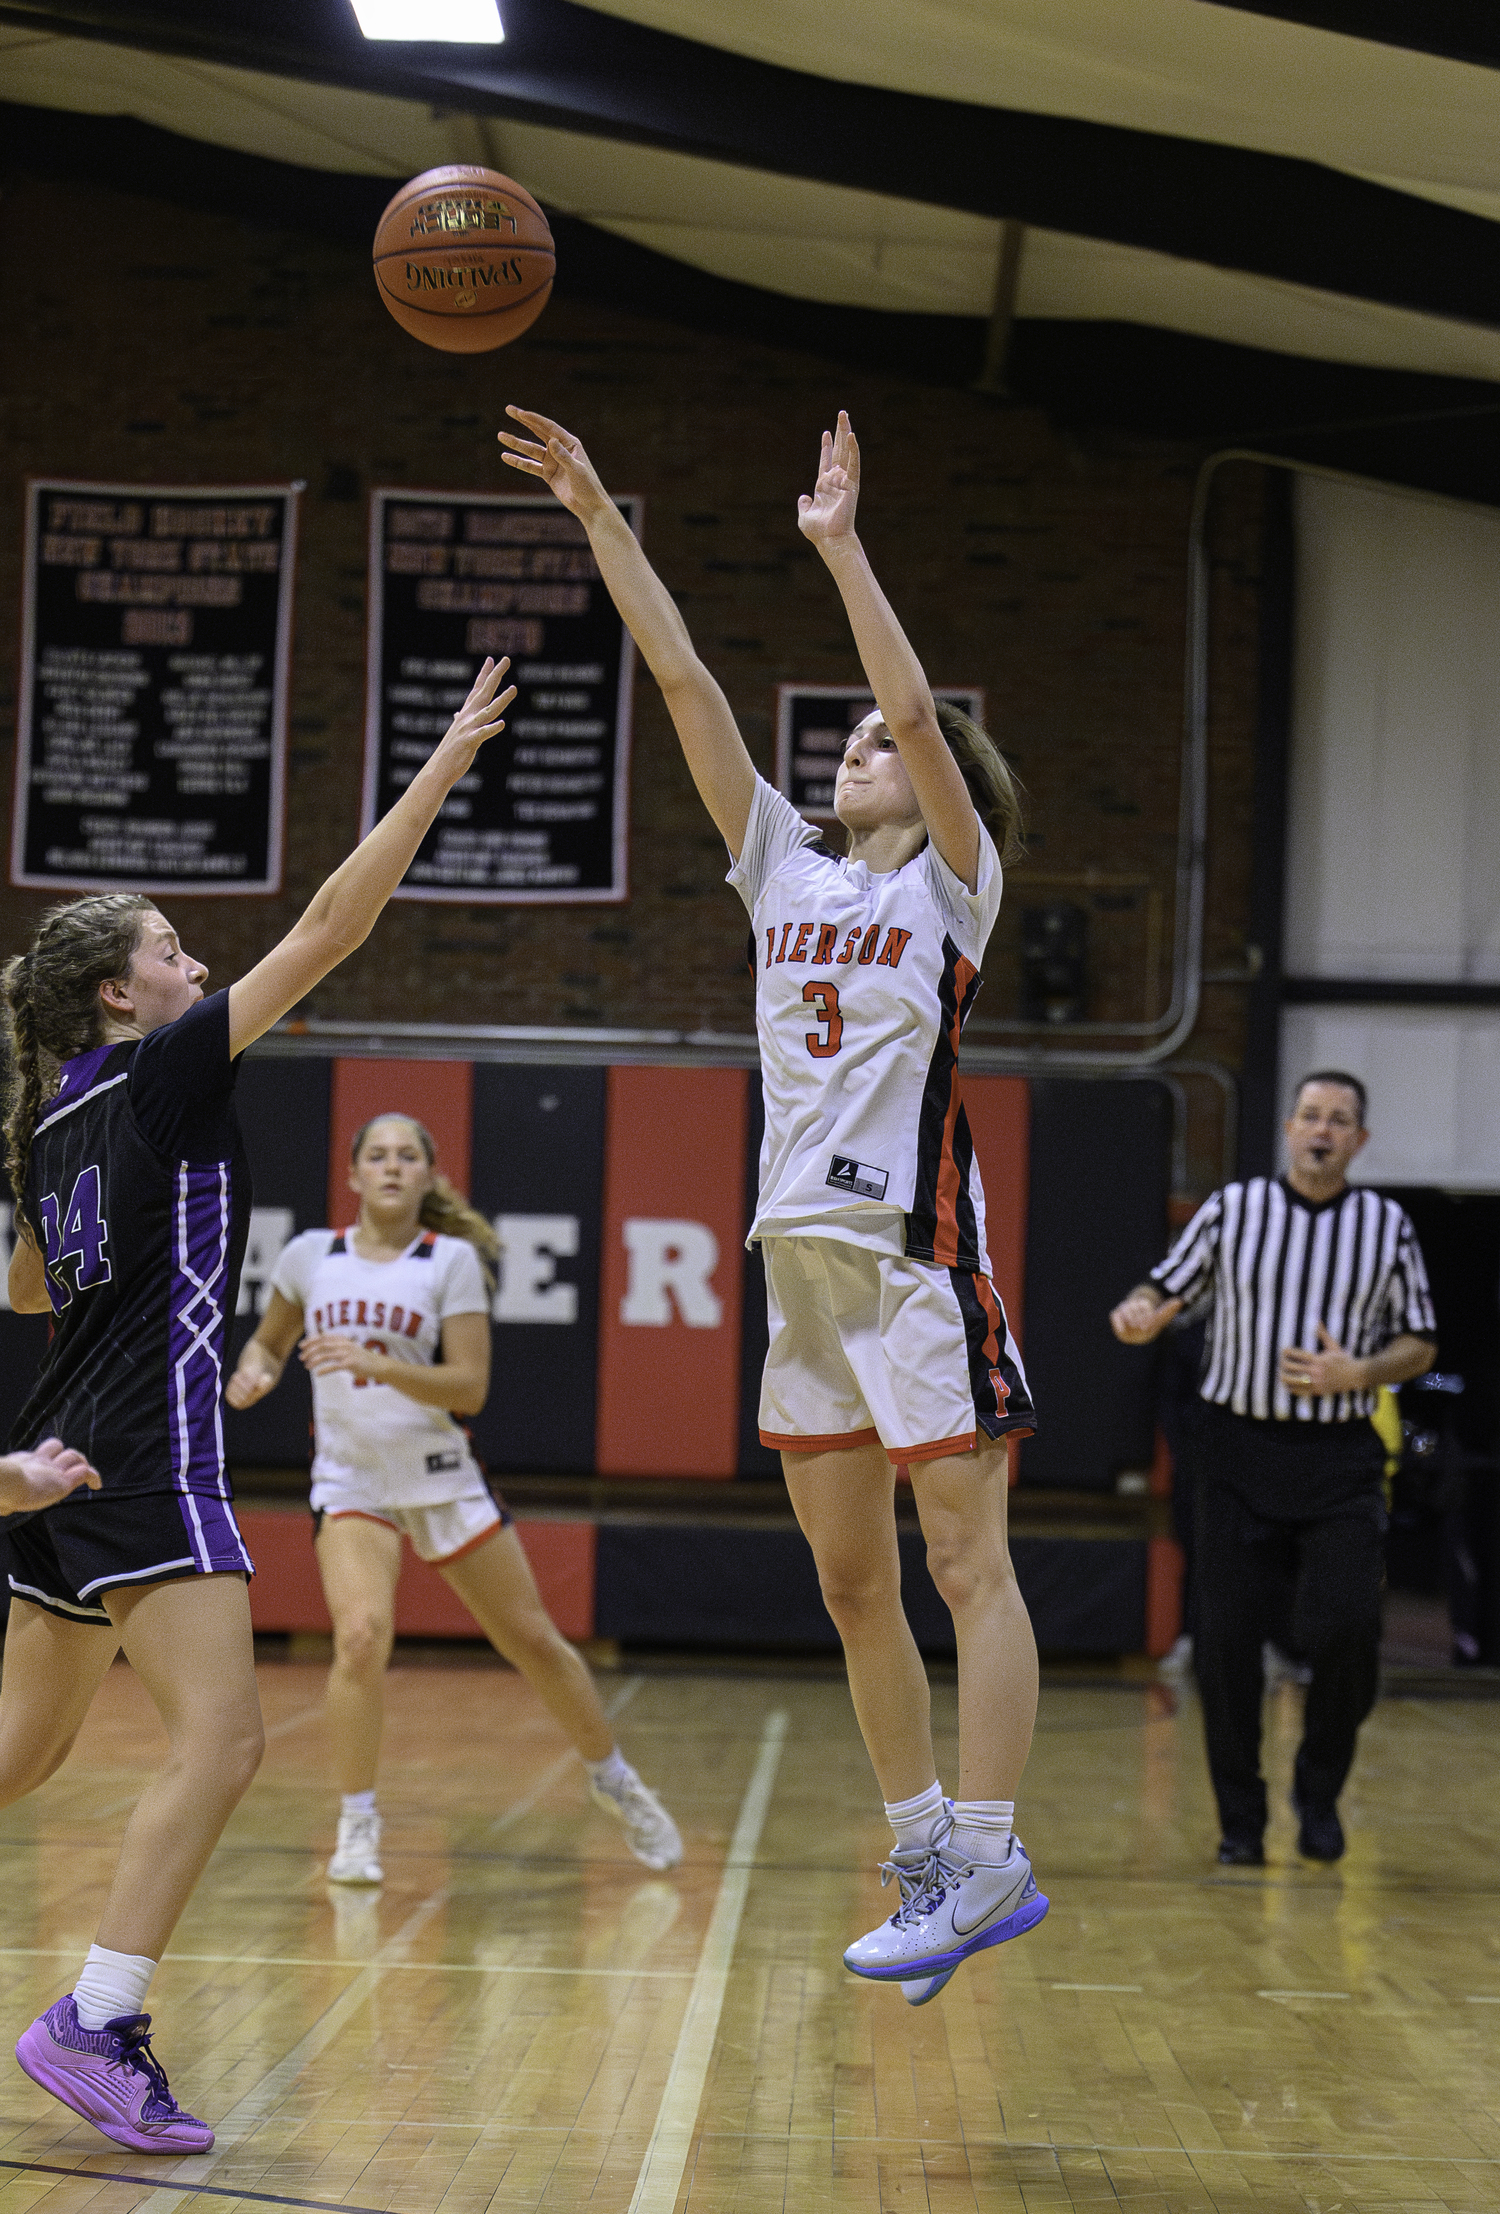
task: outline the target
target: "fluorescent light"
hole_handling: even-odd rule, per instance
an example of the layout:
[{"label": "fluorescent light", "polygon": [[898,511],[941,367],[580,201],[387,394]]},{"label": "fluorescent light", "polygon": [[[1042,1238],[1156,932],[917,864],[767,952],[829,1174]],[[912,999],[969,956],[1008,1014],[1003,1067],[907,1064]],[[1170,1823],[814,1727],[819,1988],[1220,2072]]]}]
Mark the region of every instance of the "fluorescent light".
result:
[{"label": "fluorescent light", "polygon": [[351,0],[361,30],[366,39],[417,42],[498,43],[505,37],[496,0]]}]

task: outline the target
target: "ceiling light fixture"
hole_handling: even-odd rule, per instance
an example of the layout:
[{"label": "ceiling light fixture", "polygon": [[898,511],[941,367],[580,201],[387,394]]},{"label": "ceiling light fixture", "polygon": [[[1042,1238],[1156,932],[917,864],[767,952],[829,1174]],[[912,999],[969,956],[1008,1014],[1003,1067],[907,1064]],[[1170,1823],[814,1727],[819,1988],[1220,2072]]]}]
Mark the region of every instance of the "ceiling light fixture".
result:
[{"label": "ceiling light fixture", "polygon": [[500,42],[505,38],[496,0],[351,0],[362,34],[369,40],[487,44]]}]

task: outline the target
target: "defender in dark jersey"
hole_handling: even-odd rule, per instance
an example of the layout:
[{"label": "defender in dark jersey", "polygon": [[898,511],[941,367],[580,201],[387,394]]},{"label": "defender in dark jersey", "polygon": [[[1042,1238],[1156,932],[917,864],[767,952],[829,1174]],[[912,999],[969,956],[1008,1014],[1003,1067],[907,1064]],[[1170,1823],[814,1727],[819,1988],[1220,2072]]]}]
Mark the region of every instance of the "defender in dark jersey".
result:
[{"label": "defender in dark jersey", "polygon": [[33,2079],[132,2152],[198,2152],[213,2144],[212,2130],[178,2108],[151,2048],[143,2002],[154,1968],[224,1825],[257,1769],[263,1747],[246,1582],[253,1569],[233,1516],[220,1424],[222,1362],[248,1224],[250,1181],[232,1101],[238,1057],[366,938],[443,802],[515,695],[499,691],[507,664],[486,663],[448,732],[398,802],[327,883],[292,932],[241,981],[205,999],[205,972],[148,897],[116,893],[55,908],[3,978],[16,1079],[5,1130],[18,1231],[8,1284],[13,1308],[53,1313],[54,1331],[37,1385],[13,1430],[18,1481],[0,1487],[0,1508],[45,1496],[48,1482],[99,1483],[10,1524],[12,1608],[0,1694],[0,1805],[36,1787],[65,1759],[105,1671],[122,1648],[156,1704],[169,1738],[169,1760],[133,1809],[99,1932],[77,1985],[21,2036],[16,2057]]}]

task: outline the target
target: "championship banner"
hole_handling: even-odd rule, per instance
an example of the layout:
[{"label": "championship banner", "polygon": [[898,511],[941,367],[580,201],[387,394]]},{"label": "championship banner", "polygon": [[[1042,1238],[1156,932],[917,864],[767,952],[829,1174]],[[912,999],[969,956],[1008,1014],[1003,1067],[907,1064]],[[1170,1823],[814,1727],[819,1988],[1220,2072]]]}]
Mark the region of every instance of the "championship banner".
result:
[{"label": "championship banner", "polygon": [[19,886],[88,890],[156,888],[185,893],[272,893],[281,885],[288,682],[298,486],[152,487],[32,480],[27,488],[22,645],[10,881]]},{"label": "championship banner", "polygon": [[[851,731],[876,707],[870,690],[817,684],[782,684],[777,686],[776,785],[802,815],[833,821],[834,779]],[[933,687],[933,698],[953,703],[978,722],[983,722],[985,694],[981,688]]]},{"label": "championship banner", "polygon": [[[387,811],[434,750],[487,655],[512,659],[508,680],[519,688],[502,735],[490,741],[444,805],[395,896],[464,903],[610,902],[625,899],[629,748],[634,646],[601,581],[582,525],[549,497],[378,491],[372,492],[364,831]],[[626,497],[617,503],[638,534],[640,502]]]}]

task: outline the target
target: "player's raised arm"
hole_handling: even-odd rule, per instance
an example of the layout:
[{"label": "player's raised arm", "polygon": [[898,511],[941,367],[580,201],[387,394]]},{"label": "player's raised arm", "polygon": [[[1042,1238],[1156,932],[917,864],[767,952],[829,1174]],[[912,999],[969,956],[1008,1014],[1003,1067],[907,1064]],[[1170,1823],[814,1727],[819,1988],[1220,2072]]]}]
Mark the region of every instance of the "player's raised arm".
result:
[{"label": "player's raised arm", "polygon": [[927,679],[901,625],[877,581],[854,527],[860,477],[860,453],[846,412],[840,411],[835,432],[823,432],[815,489],[798,500],[798,528],[814,543],[838,585],[864,669],[882,718],[901,756],[934,848],[972,892],[977,888],[980,824],[968,786],[941,732]]},{"label": "player's raised arm", "polygon": [[228,989],[230,1052],[236,1057],[269,1029],[365,940],[386,903],[400,882],[451,789],[469,769],[482,743],[503,728],[503,712],[516,694],[513,686],[500,690],[509,662],[486,659],[466,700],[445,735],[401,797],[325,883],[292,931],[244,977]]},{"label": "player's raised arm", "polygon": [[662,691],[699,793],[736,860],[743,845],[755,783],[755,771],[723,692],[697,654],[678,608],[600,481],[579,440],[546,416],[510,405],[506,412],[534,434],[528,439],[503,430],[498,435],[510,467],[540,478],[584,527],[610,595]]}]

